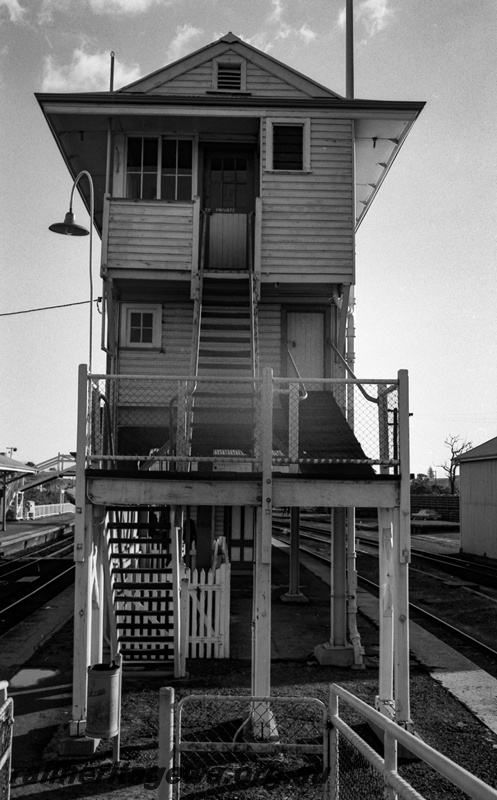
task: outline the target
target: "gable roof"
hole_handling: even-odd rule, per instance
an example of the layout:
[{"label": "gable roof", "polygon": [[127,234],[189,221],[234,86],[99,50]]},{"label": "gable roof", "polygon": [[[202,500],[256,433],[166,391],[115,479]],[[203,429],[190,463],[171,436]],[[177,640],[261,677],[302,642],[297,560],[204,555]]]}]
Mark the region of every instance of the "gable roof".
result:
[{"label": "gable roof", "polygon": [[198,67],[228,54],[234,54],[244,59],[293,87],[309,98],[322,97],[341,98],[338,94],[325,87],[249,44],[243,41],[230,31],[218,40],[120,89],[118,93],[146,93],[162,91],[167,94],[169,83]]},{"label": "gable roof", "polygon": [[467,451],[457,458],[458,463],[482,460],[489,460],[497,458],[497,436],[480,445]]},{"label": "gable roof", "polygon": [[[122,132],[136,128],[136,123],[150,125],[151,119],[159,120],[162,114],[182,116],[212,110],[212,115],[229,118],[233,106],[238,117],[255,120],[264,115],[267,110],[291,111],[320,110],[337,118],[353,121],[355,145],[355,174],[356,230],[363,220],[424,104],[416,101],[392,101],[345,98],[245,42],[231,32],[213,43],[117,91],[61,94],[57,93],[35,94],[73,180],[81,170],[86,170],[92,175],[95,193],[95,224],[98,231],[102,230],[103,204],[106,182],[106,157],[109,131],[116,122]],[[257,73],[256,91],[213,91],[210,62],[227,54],[245,60],[251,76]],[[80,181],[77,188],[88,211],[90,204],[88,181]],[[201,88],[194,85],[199,73],[203,73]],[[262,91],[260,87],[265,75],[268,80]]]}]

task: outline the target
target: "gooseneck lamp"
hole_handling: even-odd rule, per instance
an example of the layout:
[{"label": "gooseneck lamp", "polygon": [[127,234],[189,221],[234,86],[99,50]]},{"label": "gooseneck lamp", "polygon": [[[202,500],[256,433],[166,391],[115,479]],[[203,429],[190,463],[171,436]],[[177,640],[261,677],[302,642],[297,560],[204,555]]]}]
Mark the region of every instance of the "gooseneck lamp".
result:
[{"label": "gooseneck lamp", "polygon": [[[92,264],[92,238],[94,219],[94,190],[92,177],[88,171],[83,170],[76,176],[71,190],[69,210],[66,214],[63,222],[54,223],[48,227],[50,231],[64,235],[71,236],[84,236],[89,235],[89,273],[90,295],[89,336],[89,351],[88,368],[90,373],[92,369],[92,342],[93,320],[93,287]],[[90,229],[88,230],[84,227],[75,223],[72,209],[74,192],[76,187],[83,176],[87,177],[90,189]]]}]

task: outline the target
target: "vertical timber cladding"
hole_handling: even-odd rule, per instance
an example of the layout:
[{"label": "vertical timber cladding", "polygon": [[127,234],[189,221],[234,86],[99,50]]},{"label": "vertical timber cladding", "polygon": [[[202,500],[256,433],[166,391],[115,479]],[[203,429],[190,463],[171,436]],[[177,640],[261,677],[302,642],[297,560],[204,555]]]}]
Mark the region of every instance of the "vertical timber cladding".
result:
[{"label": "vertical timber cladding", "polygon": [[262,226],[262,281],[298,282],[304,274],[306,281],[317,283],[324,282],[349,283],[354,281],[353,250],[354,217],[353,198],[353,155],[352,124],[351,120],[333,119],[319,112],[300,113],[293,116],[296,123],[310,118],[310,172],[266,171],[267,120],[286,116],[283,111],[278,115],[270,113],[263,128],[263,158],[261,194],[263,203]]}]

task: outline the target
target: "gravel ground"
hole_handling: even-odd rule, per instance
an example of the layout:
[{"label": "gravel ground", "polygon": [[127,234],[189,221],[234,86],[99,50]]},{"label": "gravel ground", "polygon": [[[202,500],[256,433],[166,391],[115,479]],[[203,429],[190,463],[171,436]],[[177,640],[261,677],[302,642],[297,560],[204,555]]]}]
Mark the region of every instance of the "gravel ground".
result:
[{"label": "gravel ground", "polygon": [[[63,722],[69,720],[72,652],[72,625],[71,621],[23,666],[58,670],[57,679],[15,696],[17,734],[14,740],[11,798],[35,798],[39,800],[69,800],[93,797],[103,800],[150,800],[157,796],[159,687],[173,684],[177,700],[192,694],[249,695],[250,665],[244,661],[190,660],[187,665],[189,679],[172,683],[167,678],[125,677],[123,685],[121,763],[113,767],[111,743],[102,741],[92,758],[62,761],[59,748]],[[415,731],[425,742],[497,789],[497,736],[432,678],[421,664],[411,662],[411,707]],[[259,758],[256,764],[244,762],[240,756],[236,762],[220,764],[218,757],[211,758],[209,765],[218,769],[207,773],[200,760],[189,765],[197,770],[196,777],[182,787],[182,797],[234,800],[312,800],[322,796],[320,783],[321,765],[299,758]],[[371,705],[377,693],[378,667],[377,629],[361,617],[360,628],[367,655],[365,671],[319,666],[313,658],[272,661],[272,695],[317,698],[327,703],[330,682],[339,684]],[[343,744],[340,750],[340,800],[378,800],[383,796],[377,781],[362,758]],[[399,772],[428,800],[448,800],[467,797],[421,764],[403,756]],[[184,728],[189,739],[202,730],[202,738],[232,740],[243,734],[243,704],[223,720],[224,725],[213,719],[212,708],[196,706],[192,727]],[[311,617],[286,607],[280,621],[296,637],[303,637],[310,622],[319,631],[321,602],[328,609],[329,589],[312,583]],[[291,724],[277,712],[278,732],[289,730],[288,740],[310,741],[314,732],[304,726],[305,713],[300,710]],[[363,719],[340,706],[344,717],[373,747],[380,746]],[[250,630],[240,627],[240,632],[250,637]],[[315,770],[311,777],[304,772],[311,767]],[[322,615],[327,624],[327,610]],[[305,580],[311,586],[310,575]]]},{"label": "gravel ground", "polygon": [[[94,756],[83,760],[62,761],[59,756],[57,736],[53,737],[54,729],[47,730],[34,747],[14,750],[14,773],[10,797],[35,797],[44,800],[72,800],[76,798],[97,797],[101,800],[148,800],[157,796],[157,762],[159,690],[165,679],[150,679],[124,681],[121,753],[121,764],[117,767],[112,766],[112,750],[109,742],[102,742]],[[412,714],[417,733],[423,740],[497,789],[497,737],[431,678],[421,666],[414,664],[412,668]],[[291,770],[303,766],[299,761],[270,762],[260,761],[257,769],[238,774],[238,784],[232,780],[235,767],[218,770],[207,783],[186,785],[182,796],[257,799],[288,800],[305,796],[306,800],[320,796],[319,778],[297,777],[291,780]],[[377,688],[377,673],[372,659],[366,672],[318,666],[315,662],[274,664],[272,672],[273,694],[318,698],[327,701],[329,682],[336,682],[369,703],[373,703]],[[191,694],[214,694],[225,695],[248,694],[250,684],[250,666],[243,663],[228,660],[223,662],[192,661],[188,664],[190,680],[175,684],[176,700]],[[401,774],[428,800],[444,800],[467,797],[417,762],[402,758]],[[342,755],[342,789],[340,797],[344,799],[373,800],[382,796],[374,790],[374,780],[360,761],[344,748]],[[363,737],[375,740],[360,718],[353,716],[348,720]],[[261,780],[257,786],[245,781],[258,776]],[[200,727],[208,727],[210,720],[200,720]],[[268,786],[269,775],[276,782]]]}]

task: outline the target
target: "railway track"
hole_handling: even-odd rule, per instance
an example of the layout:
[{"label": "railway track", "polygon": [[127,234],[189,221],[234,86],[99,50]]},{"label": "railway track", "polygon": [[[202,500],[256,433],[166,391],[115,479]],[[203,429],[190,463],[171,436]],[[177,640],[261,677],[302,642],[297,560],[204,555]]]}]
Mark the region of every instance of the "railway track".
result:
[{"label": "railway track", "polygon": [[[413,550],[412,554],[419,564],[425,563],[430,571],[411,568],[410,613],[412,619],[497,678],[497,601],[479,592],[469,592],[469,585],[497,586],[496,576],[492,578],[493,569],[489,568],[479,571],[479,565],[457,557],[440,556],[420,550]],[[324,529],[311,524],[300,525],[300,537],[310,544],[301,546],[301,551],[322,562],[330,563],[331,559],[326,551],[330,541]],[[380,590],[375,578],[378,570],[377,555],[370,553],[358,553],[358,583],[376,596]],[[286,522],[279,520],[274,536],[283,540],[289,540],[283,529]],[[422,606],[431,605],[441,608],[435,613]],[[368,538],[366,542],[369,547],[378,547],[377,543]],[[445,582],[445,592],[440,591],[440,581]],[[470,619],[469,624],[464,618],[466,612]],[[434,569],[443,576],[433,574]],[[459,596],[462,591],[466,591],[464,597]],[[474,617],[471,626],[471,613]]]},{"label": "railway track", "polygon": [[26,618],[70,585],[74,579],[74,566],[72,559],[73,537],[68,537],[62,541],[52,542],[34,549],[27,555],[9,559],[3,559],[0,565],[0,636]]}]

